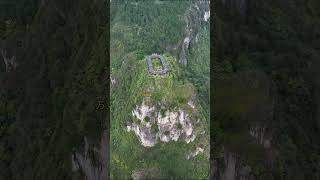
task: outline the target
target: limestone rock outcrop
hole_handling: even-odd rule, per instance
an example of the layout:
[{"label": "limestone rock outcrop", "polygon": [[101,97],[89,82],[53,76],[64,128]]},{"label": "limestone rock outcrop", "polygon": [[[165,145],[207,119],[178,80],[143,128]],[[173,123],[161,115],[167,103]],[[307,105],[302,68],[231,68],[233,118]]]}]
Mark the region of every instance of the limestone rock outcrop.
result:
[{"label": "limestone rock outcrop", "polygon": [[[141,106],[137,106],[132,112],[132,116],[135,121],[128,122],[127,127],[127,132],[133,131],[136,135],[143,146],[147,147],[151,147],[155,145],[159,141],[164,142],[183,140],[187,143],[189,143],[195,140],[196,136],[193,125],[195,121],[190,118],[190,114],[186,113],[182,108],[177,111],[170,111],[168,110],[163,113],[156,109],[156,107],[152,105],[147,105],[144,100]],[[193,104],[189,103],[190,108],[195,108]]]}]

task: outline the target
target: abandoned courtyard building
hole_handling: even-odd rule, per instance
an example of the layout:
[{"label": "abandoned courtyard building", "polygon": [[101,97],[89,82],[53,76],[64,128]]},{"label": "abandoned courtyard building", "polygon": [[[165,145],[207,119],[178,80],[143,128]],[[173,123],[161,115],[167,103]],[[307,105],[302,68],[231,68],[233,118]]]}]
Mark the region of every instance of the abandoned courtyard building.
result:
[{"label": "abandoned courtyard building", "polygon": [[[147,60],[148,70],[149,74],[154,75],[163,75],[168,74],[169,70],[170,72],[169,66],[166,61],[164,57],[160,55],[156,54],[153,54],[149,56],[148,55]],[[162,66],[162,69],[158,70],[155,70],[153,67],[152,59],[159,59]]]}]

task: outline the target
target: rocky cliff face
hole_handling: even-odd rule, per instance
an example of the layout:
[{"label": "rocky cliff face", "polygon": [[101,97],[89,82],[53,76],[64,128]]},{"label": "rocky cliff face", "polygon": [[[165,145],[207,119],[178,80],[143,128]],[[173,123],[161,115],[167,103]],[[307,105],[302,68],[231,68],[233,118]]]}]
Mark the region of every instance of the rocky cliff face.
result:
[{"label": "rocky cliff face", "polygon": [[107,149],[109,145],[108,142],[109,135],[108,137],[107,131],[104,131],[101,138],[99,143],[98,144],[94,144],[90,143],[88,139],[84,136],[84,145],[83,147],[79,149],[74,151],[72,155],[72,170],[75,171],[81,171],[84,175],[87,180],[107,180],[108,178],[108,162],[109,152]]},{"label": "rocky cliff face", "polygon": [[[256,178],[252,173],[252,168],[241,161],[240,157],[235,154],[228,151],[225,151],[224,156],[222,160],[223,162],[214,161],[213,165],[224,163],[224,165],[214,169],[214,174],[213,179],[222,180],[255,180]],[[222,171],[220,170],[223,169]]]},{"label": "rocky cliff face", "polygon": [[[185,110],[181,109],[175,111],[171,111],[167,110],[162,114],[156,107],[149,103],[149,105],[146,104],[144,98],[142,105],[133,110],[132,114],[136,121],[128,122],[127,129],[129,132],[132,131],[138,136],[139,140],[143,146],[147,147],[151,147],[155,145],[159,141],[163,142],[176,141],[179,139],[183,139],[187,143],[193,142],[196,137],[193,125],[196,123],[196,120],[190,118],[190,116]],[[195,108],[190,101],[190,107],[194,109]]]},{"label": "rocky cliff face", "polygon": [[[252,180],[259,179],[263,177],[270,177],[269,171],[265,169],[272,169],[275,155],[275,146],[273,140],[274,136],[273,127],[273,119],[276,113],[274,103],[276,97],[271,89],[271,82],[264,72],[257,71],[248,73],[239,73],[232,78],[228,78],[216,81],[220,86],[216,88],[216,103],[220,103],[216,106],[217,112],[233,118],[225,118],[220,115],[216,120],[224,124],[224,133],[225,139],[222,145],[220,153],[212,163],[212,171],[214,179],[231,180]],[[218,98],[223,95],[222,99]],[[242,81],[240,83],[235,81]],[[238,114],[234,116],[231,114]],[[225,121],[231,121],[228,123]]]},{"label": "rocky cliff face", "polygon": [[185,32],[184,37],[180,45],[181,46],[179,56],[179,62],[184,65],[187,65],[188,59],[188,51],[190,47],[191,47],[193,43],[196,43],[197,39],[198,32],[199,30],[204,24],[209,23],[210,13],[210,1],[206,1],[198,0],[191,6],[186,11],[186,12],[184,16],[184,20],[186,24]]},{"label": "rocky cliff face", "polygon": [[[218,74],[226,80],[231,76],[237,76],[233,82],[215,80],[216,88],[223,86],[221,92],[215,91],[216,95],[222,97],[214,102],[216,106],[228,104],[220,113],[230,117],[226,118],[220,116],[215,120],[222,124],[223,143],[216,145],[220,147],[217,157],[212,163],[212,169],[215,179],[316,179],[319,175],[318,171],[319,159],[319,141],[312,139],[318,136],[318,118],[313,116],[318,114],[317,104],[319,95],[318,91],[319,83],[314,76],[319,73],[313,70],[320,65],[312,63],[311,57],[302,57],[297,53],[298,49],[303,52],[308,49],[312,49],[311,41],[307,40],[310,36],[305,36],[298,29],[309,28],[309,24],[298,24],[292,21],[301,22],[308,18],[310,12],[304,12],[294,13],[299,9],[304,9],[307,2],[281,1],[267,3],[247,0],[224,0],[218,2],[217,17],[214,26],[221,33],[216,40],[217,47],[217,67],[229,72]],[[263,72],[267,78],[260,78],[255,74],[249,74],[242,79],[239,73],[257,71]],[[270,81],[269,85],[260,88],[245,84],[246,79],[262,84]],[[281,43],[297,37],[298,41],[283,46]],[[254,64],[262,59],[252,54],[261,54],[264,59],[262,64]],[[263,89],[269,89],[272,95],[263,94]],[[244,29],[235,31],[229,27],[240,27]],[[277,53],[266,58],[266,55],[273,52]],[[308,79],[303,76],[304,72],[308,72]],[[242,169],[251,170],[243,173]],[[307,64],[301,67],[297,64]],[[263,98],[272,102],[267,103]],[[231,66],[225,66],[228,62]],[[280,43],[279,38],[283,38]],[[226,84],[235,84],[230,86]],[[231,95],[232,99],[228,100]]]},{"label": "rocky cliff face", "polygon": [[200,120],[199,117],[198,111],[194,102],[195,94],[194,87],[192,84],[184,85],[177,85],[178,81],[173,78],[176,74],[178,69],[177,69],[175,60],[171,59],[167,64],[171,66],[172,71],[165,75],[153,75],[143,71],[141,77],[146,78],[145,80],[144,94],[142,98],[142,103],[137,105],[132,111],[132,115],[127,122],[127,132],[134,132],[139,139],[142,146],[151,147],[160,142],[165,142],[182,140],[188,143],[193,142],[197,136],[195,128]]},{"label": "rocky cliff face", "polygon": [[[167,8],[170,14],[159,11],[159,20],[152,25],[153,32],[147,33],[155,37],[151,39],[161,39],[172,36],[172,41],[162,44],[160,48],[155,47],[147,51],[143,48],[136,49],[140,53],[132,57],[130,66],[122,64],[123,69],[115,70],[115,74],[111,76],[112,83],[111,88],[116,89],[113,93],[114,98],[114,104],[120,104],[119,101],[123,101],[121,107],[115,106],[113,112],[114,123],[111,138],[113,143],[111,146],[114,165],[113,175],[115,179],[171,179],[186,179],[182,177],[205,179],[207,170],[209,149],[208,116],[203,109],[207,109],[198,98],[196,86],[185,75],[186,68],[181,68],[181,64],[187,65],[189,50],[196,41],[196,37],[199,26],[208,25],[210,13],[208,8],[203,10],[204,1],[186,1],[182,3],[171,1],[156,1],[149,4],[163,10]],[[160,53],[167,61],[171,71],[165,75],[153,73],[148,73],[147,58],[151,53]],[[170,29],[169,25],[175,29],[172,33],[154,28],[156,24],[165,26]],[[131,6],[136,9],[140,7],[147,8],[144,2]],[[150,178],[151,173],[161,174],[165,177],[158,176]],[[175,26],[170,24],[172,21],[180,23]],[[147,44],[151,46],[153,42],[148,40]],[[126,93],[118,93],[127,88]],[[182,8],[175,8],[170,10],[174,5]],[[179,12],[175,19],[171,17]],[[116,88],[125,85],[121,90]],[[148,15],[144,11],[139,14]],[[153,17],[156,12],[148,16]],[[151,23],[147,19],[144,23]],[[159,67],[156,62],[154,67]],[[210,60],[203,58],[203,61]],[[146,29],[143,24],[142,29]],[[194,57],[190,55],[190,59]],[[130,59],[126,57],[122,59]],[[193,175],[185,175],[189,173]]]}]

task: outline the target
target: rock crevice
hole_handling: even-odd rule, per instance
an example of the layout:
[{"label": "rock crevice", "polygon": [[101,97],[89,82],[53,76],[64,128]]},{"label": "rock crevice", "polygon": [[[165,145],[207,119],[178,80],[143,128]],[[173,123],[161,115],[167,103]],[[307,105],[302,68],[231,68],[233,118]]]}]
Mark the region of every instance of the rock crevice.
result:
[{"label": "rock crevice", "polygon": [[147,105],[144,100],[141,106],[137,106],[132,112],[133,120],[132,122],[128,122],[127,127],[127,132],[133,131],[136,135],[143,146],[147,147],[151,147],[155,145],[159,141],[163,142],[176,141],[183,139],[187,144],[195,140],[196,136],[193,126],[193,122],[190,117],[190,115],[180,108],[178,111],[166,111],[162,113],[155,108],[155,107],[151,105]]}]

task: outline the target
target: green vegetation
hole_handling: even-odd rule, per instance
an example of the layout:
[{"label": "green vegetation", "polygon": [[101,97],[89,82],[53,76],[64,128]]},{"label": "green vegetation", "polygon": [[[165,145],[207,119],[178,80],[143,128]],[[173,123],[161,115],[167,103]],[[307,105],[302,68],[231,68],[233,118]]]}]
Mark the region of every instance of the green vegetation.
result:
[{"label": "green vegetation", "polygon": [[[185,174],[192,169],[192,172],[189,172],[189,176],[195,178],[199,176],[199,172],[203,173],[204,169],[200,171],[200,168],[191,168],[197,166],[197,161],[189,161],[185,158],[187,153],[194,149],[194,144],[180,146],[184,142],[176,143],[176,149],[172,148],[165,151],[167,144],[161,144],[162,149],[162,154],[150,159],[146,156],[158,152],[158,145],[151,148],[145,148],[138,142],[138,138],[132,133],[126,132],[125,126],[128,119],[136,119],[131,116],[131,112],[135,106],[141,104],[143,97],[140,92],[149,87],[154,87],[155,89],[151,96],[152,102],[159,102],[164,108],[155,104],[163,116],[167,110],[178,110],[169,108],[178,108],[187,102],[193,93],[191,84],[178,85],[184,82],[178,82],[176,75],[179,68],[176,60],[172,57],[168,55],[164,55],[172,70],[168,76],[154,75],[149,75],[146,63],[146,57],[140,60],[135,60],[136,63],[134,67],[137,71],[129,84],[130,91],[133,95],[128,94],[124,102],[114,97],[120,97],[119,91],[120,85],[118,88],[111,92],[114,99],[111,104],[112,122],[116,122],[111,124],[111,138],[112,142],[111,149],[111,165],[112,163],[111,171],[113,178],[126,178],[130,177],[133,171],[145,168],[156,168],[161,170],[161,175],[167,177],[167,178],[172,177],[179,179],[187,177]],[[182,164],[177,164],[178,168],[182,168],[178,171],[170,170],[171,166],[166,166],[174,161],[178,161]],[[126,114],[125,114],[114,107],[120,107],[120,103],[126,104],[121,106],[126,109]],[[203,168],[208,168],[208,159],[200,163],[203,164]],[[163,162],[163,156],[168,156],[168,162]],[[152,128],[154,132],[158,131],[157,125]],[[184,169],[185,166],[190,166],[190,169]],[[169,130],[164,134],[169,135]],[[144,160],[140,162],[142,158]]]},{"label": "green vegetation", "polygon": [[[194,142],[187,144],[183,141],[164,143],[159,142],[154,147],[148,148],[143,147],[134,133],[126,131],[126,123],[132,119],[132,110],[141,105],[146,89],[150,89],[150,100],[163,116],[167,110],[176,111],[181,108],[191,112],[191,108],[187,104],[188,100],[192,98],[196,100],[195,105],[200,113],[199,118],[204,122],[196,131],[204,130],[209,133],[209,128],[208,124],[209,118],[208,90],[209,84],[201,89],[202,84],[196,84],[190,79],[193,77],[191,71],[187,77],[186,74],[189,70],[179,64],[174,54],[166,50],[178,44],[183,38],[184,29],[186,25],[183,18],[186,11],[192,2],[186,1],[150,1],[138,2],[125,1],[121,2],[117,1],[111,1],[111,11],[113,12],[111,24],[111,77],[116,79],[116,83],[111,86],[111,145],[110,149],[111,153],[111,177],[115,179],[130,179],[133,172],[143,170],[146,172],[151,169],[156,169],[157,175],[154,176],[161,179],[208,179],[209,167],[208,154],[200,154],[194,158],[189,160],[186,159],[187,154],[195,150],[196,146],[200,141],[206,146],[210,145],[208,135],[197,137]],[[170,71],[168,75],[150,75],[147,70],[147,66],[146,57],[153,53],[157,53],[163,55],[170,67]],[[198,58],[195,52],[189,61],[193,61],[196,57],[198,63],[205,61],[209,65],[209,44],[208,29],[202,34],[200,42],[196,49],[199,56],[201,50],[204,55]],[[204,74],[199,70],[198,75],[206,79],[201,81],[208,82],[209,71],[208,67]],[[153,64],[155,69],[161,68],[160,62],[154,59]],[[158,132],[158,127],[154,124],[151,131]],[[205,92],[207,96],[201,94],[203,99],[199,99],[200,93]],[[195,63],[189,66],[195,68],[199,65]],[[202,103],[204,98],[207,103]],[[193,80],[197,81],[196,77]]]},{"label": "green vegetation", "polygon": [[[242,7],[229,3],[224,4],[218,0],[216,4],[216,13],[214,29],[214,80],[213,93],[215,101],[214,106],[215,117],[212,131],[215,145],[213,156],[217,159],[221,158],[222,145],[227,150],[240,155],[244,161],[253,168],[253,173],[257,178],[282,179],[295,179],[304,180],[319,179],[320,146],[319,135],[319,87],[317,78],[319,66],[318,62],[320,53],[318,46],[320,41],[319,30],[320,26],[319,5],[315,0],[272,1],[268,2],[260,0],[252,2],[246,1],[248,8],[243,15],[239,15]],[[267,126],[268,133],[272,134],[271,149],[264,148],[261,144],[255,142],[253,137],[249,135],[249,128],[257,123]],[[267,163],[272,161],[272,165]]]},{"label": "green vegetation", "polygon": [[[183,32],[184,22],[180,17],[191,2],[186,1],[174,2],[165,2],[158,4],[154,1],[138,2],[122,1],[124,2],[112,1],[111,4],[111,11],[114,12],[111,17],[111,31],[112,35],[110,44],[112,53],[111,56],[111,65],[115,68],[120,68],[122,61],[118,59],[123,57],[121,55],[134,51],[138,51],[137,54],[144,56],[145,55],[149,55],[156,52],[162,52],[168,46],[177,43],[180,39]],[[141,56],[137,59],[143,58]]]},{"label": "green vegetation", "polygon": [[[105,124],[106,116],[105,109],[98,110],[99,101],[106,102],[105,96],[107,84],[106,77],[107,52],[108,48],[106,43],[107,31],[105,11],[106,5],[104,1],[89,2],[80,0],[76,2],[36,1],[18,0],[14,1],[2,1],[0,8],[1,15],[0,24],[1,47],[7,50],[11,55],[15,55],[19,65],[13,73],[4,73],[2,58],[0,64],[0,148],[0,179],[84,179],[83,174],[71,172],[71,155],[74,149],[82,145],[84,135],[92,141],[98,141]],[[1,6],[5,4],[9,6]]]},{"label": "green vegetation", "polygon": [[160,59],[157,58],[152,60],[153,64],[153,66],[154,70],[159,70],[163,69],[162,66],[161,61],[160,63]]}]

